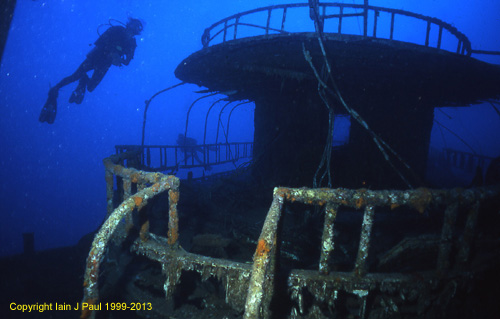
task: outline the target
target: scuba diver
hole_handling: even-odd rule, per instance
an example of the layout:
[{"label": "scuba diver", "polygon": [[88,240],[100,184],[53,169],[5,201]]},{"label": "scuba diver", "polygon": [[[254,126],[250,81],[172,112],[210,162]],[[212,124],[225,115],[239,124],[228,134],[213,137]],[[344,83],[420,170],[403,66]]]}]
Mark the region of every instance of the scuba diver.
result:
[{"label": "scuba diver", "polygon": [[198,164],[203,164],[203,162],[197,154],[198,152],[203,153],[203,151],[202,147],[198,145],[196,139],[188,137],[187,137],[183,134],[178,134],[178,137],[176,141],[176,144],[181,147],[181,151],[184,153],[184,157],[183,161],[187,162],[188,159],[192,157],[196,162]]},{"label": "scuba diver", "polygon": [[[92,92],[101,81],[111,65],[119,66],[128,65],[134,56],[134,53],[137,46],[134,36],[139,35],[143,29],[143,26],[139,19],[129,18],[125,26],[110,26],[94,43],[95,47],[87,54],[86,58],[74,73],[62,80],[49,90],[47,100],[41,111],[39,118],[39,122],[45,122],[52,124],[55,120],[57,109],[57,100],[60,88],[78,80],[79,82],[76,88],[72,93],[69,99],[69,103],[81,104],[86,90]],[[93,70],[91,78],[88,77],[87,72]]]},{"label": "scuba diver", "polygon": [[[197,164],[202,165],[204,164],[204,161],[199,157],[198,152],[203,154],[204,150],[204,145],[198,145],[196,139],[187,137],[183,134],[178,134],[178,139],[177,137],[176,144],[181,147],[179,148],[184,154],[184,159],[178,162],[177,165],[179,165],[183,160],[186,164],[190,157],[194,160],[191,165]],[[207,151],[216,151],[217,149],[209,146],[205,146]],[[210,170],[213,168],[209,165],[204,165],[205,170]]]}]

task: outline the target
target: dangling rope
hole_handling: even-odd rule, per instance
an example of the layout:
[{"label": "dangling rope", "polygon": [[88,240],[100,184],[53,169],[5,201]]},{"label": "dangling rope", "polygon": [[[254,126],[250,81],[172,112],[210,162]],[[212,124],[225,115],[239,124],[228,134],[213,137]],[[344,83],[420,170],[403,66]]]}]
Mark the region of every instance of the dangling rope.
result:
[{"label": "dangling rope", "polygon": [[[322,156],[321,161],[317,169],[313,178],[313,187],[316,188],[322,185],[323,181],[326,176],[328,177],[328,187],[332,189],[332,185],[331,167],[330,169],[331,161],[331,157],[333,145],[333,138],[334,122],[335,116],[333,107],[329,103],[327,97],[323,88],[318,84],[318,92],[320,97],[327,107],[329,112],[329,126],[328,133],[324,150]],[[326,167],[318,183],[317,179],[320,172],[323,167]]]},{"label": "dangling rope", "polygon": [[[328,109],[329,115],[329,127],[327,135],[326,142],[320,163],[313,177],[313,187],[316,188],[322,185],[324,178],[328,176],[328,187],[332,188],[331,161],[333,142],[334,117],[335,119],[334,109],[328,101],[324,88],[319,81],[318,84],[318,94]],[[314,21],[315,29],[319,38],[323,36],[323,23],[319,19],[319,0],[309,0],[310,14],[310,18]],[[322,76],[327,78],[330,72],[329,68],[327,74],[323,72]],[[324,170],[318,184],[318,177],[322,169]],[[317,78],[320,79],[320,76],[317,71],[313,69]],[[304,49],[304,43],[303,45],[303,51]]]},{"label": "dangling rope", "polygon": [[[441,128],[443,128],[445,129],[454,136],[461,141],[464,145],[468,147],[474,155],[477,155],[477,152],[473,149],[471,145],[469,144],[462,138],[456,133],[436,120],[433,121]],[[444,137],[443,135],[443,139],[444,141]]]},{"label": "dangling rope", "polygon": [[[348,106],[344,100],[339,90],[333,77],[332,72],[323,43],[323,34],[322,30],[319,26],[319,5],[317,1],[310,1],[310,8],[313,14],[313,19],[318,36],[318,40],[324,60],[324,64],[327,69],[327,79],[329,78],[334,89],[332,91],[328,86],[325,81],[322,80],[313,64],[309,51],[306,50],[303,42],[302,45],[304,57],[312,69],[318,81],[318,84],[322,86],[325,91],[333,95],[353,118],[369,133],[377,147],[381,152],[384,158],[409,188],[413,188],[409,182],[395,166],[390,159],[387,151],[391,152],[409,171],[413,173],[409,165],[401,158],[397,152],[393,149],[374,132],[370,129],[368,125],[356,111]],[[329,146],[325,144],[325,152]],[[331,145],[330,147],[330,155],[331,153]]]}]

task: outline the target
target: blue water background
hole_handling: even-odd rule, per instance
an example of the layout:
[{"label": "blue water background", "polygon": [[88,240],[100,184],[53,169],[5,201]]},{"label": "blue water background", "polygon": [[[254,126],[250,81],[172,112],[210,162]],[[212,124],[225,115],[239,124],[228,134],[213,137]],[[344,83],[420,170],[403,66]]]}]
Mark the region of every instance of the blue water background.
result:
[{"label": "blue water background", "polygon": [[[144,101],[160,90],[179,82],[174,75],[174,68],[188,55],[202,48],[200,39],[204,28],[231,14],[272,4],[300,3],[304,1],[266,1],[220,0],[216,1],[194,0],[175,1],[73,0],[36,1],[18,0],[0,70],[0,180],[1,225],[0,230],[0,256],[22,252],[22,232],[35,232],[36,250],[75,244],[83,235],[96,229],[106,215],[106,195],[102,159],[114,153],[114,146],[118,144],[140,144]],[[134,60],[125,68],[112,67],[95,91],[87,94],[82,105],[68,104],[69,95],[77,84],[69,85],[60,91],[57,119],[54,125],[38,123],[38,116],[47,96],[48,89],[77,68],[98,36],[97,27],[111,19],[125,21],[129,15],[146,21],[144,31],[137,39],[138,45]],[[500,17],[500,3],[495,0],[471,1],[467,0],[383,1],[372,0],[370,4],[407,10],[439,18],[450,23],[468,36],[474,49],[500,51]],[[491,106],[485,104],[466,108],[444,108],[445,113],[435,111],[436,120],[454,131],[481,155],[500,156],[500,119]],[[186,85],[157,98],[150,106],[146,144],[174,144],[178,133],[183,132],[188,106],[199,96],[193,91],[201,89],[193,85]],[[231,133],[231,141],[253,141],[253,108],[250,104],[234,113],[232,125],[239,128]],[[461,141],[449,133],[433,129],[432,146],[438,149],[448,147],[470,151]],[[193,112],[189,135],[198,139],[202,138],[205,113],[214,98]],[[398,27],[397,31],[407,35],[409,40],[423,39],[426,31],[415,31],[415,26],[410,23]],[[291,28],[312,30],[312,21],[305,19],[289,22]],[[500,63],[499,57],[476,56],[486,61]],[[359,29],[361,21],[356,21],[350,28]],[[343,1],[347,3],[362,3],[362,1]]]}]

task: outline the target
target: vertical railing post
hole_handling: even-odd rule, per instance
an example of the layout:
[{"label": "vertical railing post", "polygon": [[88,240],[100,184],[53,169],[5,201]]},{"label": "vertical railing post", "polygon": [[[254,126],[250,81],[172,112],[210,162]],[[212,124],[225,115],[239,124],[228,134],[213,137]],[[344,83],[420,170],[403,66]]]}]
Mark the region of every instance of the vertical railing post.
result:
[{"label": "vertical railing post", "polygon": [[357,258],[355,263],[354,274],[357,276],[362,277],[366,274],[367,270],[366,260],[367,260],[370,243],[370,238],[374,215],[374,206],[366,206],[365,208],[360,237]]},{"label": "vertical railing post", "polygon": [[146,166],[145,155],[144,151],[144,147],[142,144],[141,153],[141,167],[145,167]]},{"label": "vertical railing post", "polygon": [[177,166],[179,164],[178,157],[178,147],[175,147],[175,156],[174,154],[175,160],[175,165]]},{"label": "vertical railing post", "polygon": [[368,0],[364,0],[364,8],[363,19],[364,23],[363,28],[363,36],[367,36],[368,18]]},{"label": "vertical railing post", "polygon": [[112,212],[114,208],[113,205],[114,184],[114,177],[113,173],[106,169],[105,172],[106,189],[107,209],[107,216],[109,216]]},{"label": "vertical railing post", "polygon": [[177,206],[179,199],[179,190],[173,188],[168,190],[169,198],[169,214],[168,229],[167,240],[168,244],[172,247],[177,244],[179,235],[178,230],[178,221]]},{"label": "vertical railing post", "polygon": [[222,145],[220,144],[218,144],[217,151],[217,162],[218,164],[221,160],[221,149]]},{"label": "vertical railing post", "polygon": [[330,271],[329,266],[329,260],[332,253],[334,249],[334,224],[337,214],[338,208],[338,204],[327,203],[325,209],[325,217],[323,231],[322,239],[321,252],[319,266],[319,271],[323,274],[327,275]]},{"label": "vertical railing post", "polygon": [[340,6],[339,14],[338,29],[338,34],[341,34],[342,32],[342,27],[343,11],[343,6]]},{"label": "vertical railing post", "polygon": [[425,45],[426,47],[429,46],[429,42],[431,26],[431,22],[429,21],[427,21],[427,27],[426,32]]},{"label": "vertical railing post", "polygon": [[147,151],[146,155],[147,153],[146,159],[147,157],[147,167],[151,167],[151,158],[150,147],[147,147]]},{"label": "vertical railing post", "polygon": [[163,147],[164,157],[164,166],[167,167],[168,165],[168,151],[166,147],[164,149]]},{"label": "vertical railing post", "polygon": [[210,151],[209,147],[205,146],[206,152],[206,163],[204,164],[209,165],[210,163]]},{"label": "vertical railing post", "polygon": [[287,7],[284,7],[283,9],[283,13],[281,27],[281,31],[284,31],[284,28],[286,19]]},{"label": "vertical railing post", "polygon": [[209,46],[210,40],[210,29],[206,28],[208,29],[205,29],[203,34],[202,37],[201,41],[204,48]]},{"label": "vertical railing post", "polygon": [[[123,180],[123,189],[124,193],[123,200],[124,201],[131,197],[132,193],[132,183],[130,177],[124,177]],[[128,232],[133,226],[133,221],[132,214],[127,214],[125,218],[125,231]]]},{"label": "vertical railing post", "polygon": [[236,16],[234,28],[233,40],[237,39],[237,30],[239,22],[239,17],[240,19],[239,15],[237,18]]},{"label": "vertical railing post", "polygon": [[437,49],[440,49],[441,47],[442,36],[443,26],[441,25],[439,25],[438,39],[437,44]]},{"label": "vertical railing post", "polygon": [[453,203],[448,205],[445,210],[443,224],[440,241],[437,262],[437,267],[436,271],[438,276],[444,275],[450,266],[450,256],[452,248],[453,230],[456,220],[458,207],[458,203]]},{"label": "vertical railing post", "polygon": [[373,33],[373,37],[376,38],[377,31],[377,27],[378,21],[379,11],[375,10],[374,13],[374,20]]},{"label": "vertical railing post", "polygon": [[275,187],[274,191],[273,200],[262,229],[254,256],[250,282],[246,299],[245,306],[244,319],[251,319],[266,318],[270,317],[270,312],[269,308],[274,287],[274,281],[275,261],[277,253],[276,249],[277,239],[277,231],[284,201],[284,197],[283,190]]},{"label": "vertical railing post", "polygon": [[395,14],[393,11],[391,14],[390,34],[390,40],[393,40],[394,34],[394,28],[395,18]]},{"label": "vertical railing post", "polygon": [[466,266],[469,261],[471,254],[471,252],[474,242],[475,231],[480,203],[479,201],[475,201],[469,209],[467,216],[465,227],[462,237],[462,241],[460,247],[457,258],[457,262],[462,266]]},{"label": "vertical railing post", "polygon": [[223,38],[223,43],[226,42],[227,28],[227,19],[224,23],[224,27]]},{"label": "vertical railing post", "polygon": [[271,17],[272,9],[268,9],[268,14],[266,26],[265,33],[267,35],[269,34],[270,22]]}]

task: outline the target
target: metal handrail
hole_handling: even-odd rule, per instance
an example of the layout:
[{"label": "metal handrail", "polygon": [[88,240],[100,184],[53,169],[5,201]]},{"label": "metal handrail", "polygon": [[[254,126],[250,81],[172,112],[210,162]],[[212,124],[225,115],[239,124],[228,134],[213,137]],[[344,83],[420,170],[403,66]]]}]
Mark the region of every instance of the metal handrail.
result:
[{"label": "metal handrail", "polygon": [[[290,270],[287,281],[292,293],[292,298],[302,309],[302,288],[310,284],[320,299],[332,298],[331,291],[343,290],[356,295],[360,301],[359,317],[364,318],[368,294],[373,291],[386,289],[390,291],[404,287],[427,285],[448,276],[456,277],[455,269],[462,273],[470,267],[473,256],[471,250],[476,244],[475,232],[480,204],[485,199],[500,195],[500,185],[489,187],[467,189],[435,190],[425,188],[400,191],[394,190],[340,189],[275,188],[272,202],[257,243],[252,264],[207,257],[185,252],[178,244],[179,233],[177,208],[180,182],[178,178],[157,173],[151,173],[123,167],[123,161],[135,157],[135,153],[120,153],[104,160],[107,188],[108,216],[95,237],[87,259],[84,282],[84,303],[91,306],[99,304],[99,269],[110,240],[123,240],[131,228],[131,218],[156,196],[167,191],[169,196],[168,225],[167,238],[150,233],[147,219],[141,226],[138,237],[131,246],[132,250],[160,262],[166,278],[164,287],[167,298],[172,296],[173,288],[179,281],[182,270],[194,270],[206,277],[213,276],[226,283],[226,301],[244,311],[243,319],[269,318],[270,304],[273,294],[277,255],[281,239],[279,226],[284,204],[293,202],[324,207],[325,217],[318,270]],[[369,271],[367,261],[372,239],[371,231],[376,211],[379,207],[397,208],[404,205],[422,214],[430,205],[446,207],[439,242],[435,269],[429,272],[414,274],[393,273],[377,274]],[[335,244],[336,217],[340,207],[364,209],[357,255],[353,270],[347,273],[332,270],[330,261]],[[115,179],[117,184],[122,183],[123,202],[114,210],[112,204]],[[82,309],[81,318],[95,318],[97,312],[90,308]],[[457,222],[460,207],[467,208],[465,224]],[[451,262],[453,249],[457,250],[455,262]],[[454,239],[457,229],[461,235],[458,241]]]},{"label": "metal handrail", "polygon": [[[175,171],[179,169],[188,169],[200,167],[205,168],[228,163],[232,163],[244,158],[248,158],[252,157],[253,151],[253,142],[230,142],[232,143],[204,144],[190,146],[172,145],[146,145],[142,146],[132,145],[115,145],[116,153],[119,154],[132,151],[136,154],[135,158],[127,158],[129,166],[134,167],[149,171]],[[157,163],[160,165],[152,167],[153,163]]]},{"label": "metal handrail", "polygon": [[[430,46],[430,32],[433,25],[438,27],[438,39],[435,48],[445,50],[441,46],[443,29],[447,31],[454,36],[459,41],[455,53],[469,56],[473,53],[485,53],[482,51],[472,50],[470,41],[466,36],[450,24],[439,19],[403,10],[360,4],[334,3],[319,3],[321,13],[320,18],[323,23],[327,19],[338,19],[338,28],[335,33],[342,34],[342,22],[344,18],[363,17],[363,31],[361,36],[377,38],[378,17],[381,12],[385,12],[391,14],[390,33],[389,40],[394,40],[394,33],[395,19],[396,15],[411,17],[427,22],[425,42],[425,46]],[[265,30],[265,35],[274,32],[287,34],[292,32],[285,31],[285,26],[287,10],[291,8],[305,8],[309,9],[309,3],[301,3],[299,4],[286,4],[263,7],[235,14],[221,20],[217,22],[205,29],[201,39],[203,47],[208,47],[215,38],[222,33],[223,35],[222,44],[232,39],[227,40],[229,28],[233,28],[232,41],[238,38],[237,31],[239,26],[249,26]],[[267,11],[267,21],[265,26],[239,22],[241,17]],[[282,10],[281,27],[278,29],[270,26],[271,16],[272,12],[277,12],[277,10]],[[326,14],[326,8],[339,8],[339,14]],[[353,9],[361,9],[364,11],[357,13],[344,13],[344,8]],[[368,32],[369,23],[373,23],[373,30],[371,36]],[[372,17],[373,21],[369,21],[369,17]],[[222,28],[216,30],[217,26]],[[493,54],[488,50],[489,54]]]},{"label": "metal handrail", "polygon": [[470,173],[474,173],[478,166],[484,169],[489,166],[489,165],[494,158],[492,157],[476,154],[469,152],[452,149],[448,148],[443,148],[444,153],[446,162],[451,166],[464,170]]},{"label": "metal handrail", "polygon": [[[472,258],[471,252],[476,240],[474,236],[480,203],[486,199],[500,195],[500,185],[495,186],[465,189],[458,188],[446,190],[421,188],[413,190],[384,190],[374,191],[366,189],[319,189],[278,187],[274,189],[273,200],[260,234],[255,254],[245,308],[244,319],[256,319],[264,317],[259,314],[269,314],[270,299],[265,296],[272,295],[274,272],[280,238],[278,227],[285,203],[297,202],[307,205],[316,205],[323,207],[325,216],[318,271],[323,281],[333,274],[329,263],[334,247],[335,220],[340,206],[364,210],[357,255],[353,270],[349,274],[351,282],[350,288],[359,295],[362,302],[366,304],[366,295],[380,283],[380,278],[370,276],[367,262],[370,244],[373,239],[371,233],[376,208],[387,207],[394,208],[407,207],[422,214],[431,205],[445,205],[444,217],[439,242],[435,268],[432,276],[438,279],[442,278],[456,267],[463,267],[469,264]],[[456,224],[459,207],[468,208],[465,225]],[[457,242],[453,240],[454,231],[461,228],[460,244],[457,248]],[[456,263],[452,263],[452,249],[457,249]],[[359,318],[365,318],[364,313],[360,313]],[[323,291],[327,291],[323,285]]]},{"label": "metal handrail", "polygon": [[[164,192],[168,192],[169,199],[167,243],[172,250],[178,248],[178,228],[177,205],[179,197],[179,189],[180,181],[176,176],[145,172],[130,168],[126,168],[121,165],[124,160],[135,154],[123,153],[117,155],[113,155],[103,160],[105,171],[108,215],[106,219],[94,237],[86,263],[84,278],[84,295],[82,303],[92,307],[82,307],[80,318],[89,319],[94,319],[96,315],[94,305],[99,303],[99,270],[107,248],[111,240],[123,241],[132,225],[132,214],[140,210],[154,197]],[[117,185],[120,178],[123,201],[118,207],[113,208],[113,186],[116,178]],[[147,220],[141,225],[139,237],[145,241],[149,235],[149,221]]]}]

